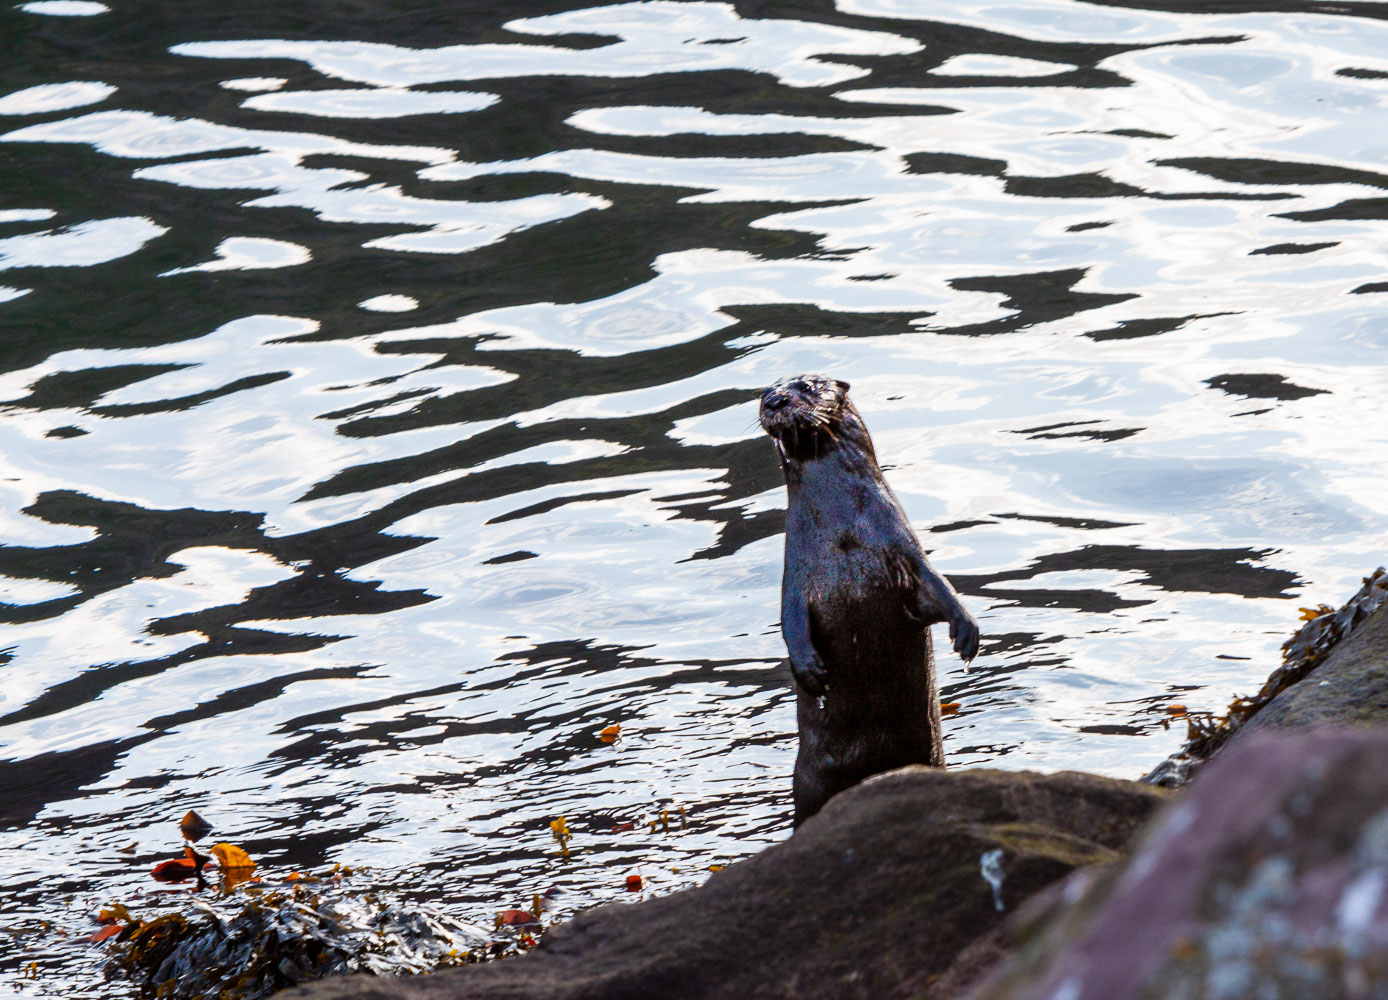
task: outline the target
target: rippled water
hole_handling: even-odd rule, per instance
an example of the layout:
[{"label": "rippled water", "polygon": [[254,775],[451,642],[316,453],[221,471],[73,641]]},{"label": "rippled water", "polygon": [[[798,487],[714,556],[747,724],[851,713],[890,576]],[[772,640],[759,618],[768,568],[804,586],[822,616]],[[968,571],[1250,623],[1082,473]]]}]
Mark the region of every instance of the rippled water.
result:
[{"label": "rippled water", "polygon": [[[627,872],[664,892],[787,835],[795,719],[777,624],[784,492],[771,447],[755,427],[755,390],[797,369],[847,378],[909,515],[982,624],[986,642],[971,671],[941,655],[951,762],[1138,775],[1175,746],[1161,706],[1217,707],[1262,682],[1301,604],[1343,600],[1384,556],[1388,319],[1388,5],[1363,2],[1106,6],[1077,2],[624,3],[585,9],[317,3],[147,6],[47,0],[0,11],[0,456],[0,865],[5,925],[28,932],[0,950],[0,973],[27,995],[89,995],[100,949],[60,936],[90,934],[89,907],[139,894],[189,806],[270,866],[370,865],[374,885],[433,899],[474,920],[558,885],[572,906],[621,897]],[[562,814],[575,832],[573,860],[556,859],[547,824]],[[679,806],[685,823],[653,834],[652,814]]]}]

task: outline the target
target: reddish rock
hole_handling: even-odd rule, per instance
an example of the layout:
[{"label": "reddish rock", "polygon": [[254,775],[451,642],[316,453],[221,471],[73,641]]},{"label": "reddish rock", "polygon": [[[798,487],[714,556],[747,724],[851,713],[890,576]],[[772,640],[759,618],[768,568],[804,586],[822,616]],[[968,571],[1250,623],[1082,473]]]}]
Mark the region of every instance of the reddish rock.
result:
[{"label": "reddish rock", "polygon": [[975,1000],[1344,1000],[1388,997],[1388,731],[1380,729],[1253,734],[1235,741],[1160,816],[1138,841],[1133,857],[1073,906],[1053,909],[1048,928],[971,997]]}]

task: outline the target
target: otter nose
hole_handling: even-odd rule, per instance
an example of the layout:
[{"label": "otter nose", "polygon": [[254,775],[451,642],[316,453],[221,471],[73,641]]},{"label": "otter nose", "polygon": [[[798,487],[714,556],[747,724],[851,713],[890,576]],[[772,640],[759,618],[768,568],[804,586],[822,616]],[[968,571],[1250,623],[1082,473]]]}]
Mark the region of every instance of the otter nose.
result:
[{"label": "otter nose", "polygon": [[763,408],[769,411],[776,411],[786,406],[789,401],[787,397],[777,392],[769,390],[763,394],[761,402]]}]

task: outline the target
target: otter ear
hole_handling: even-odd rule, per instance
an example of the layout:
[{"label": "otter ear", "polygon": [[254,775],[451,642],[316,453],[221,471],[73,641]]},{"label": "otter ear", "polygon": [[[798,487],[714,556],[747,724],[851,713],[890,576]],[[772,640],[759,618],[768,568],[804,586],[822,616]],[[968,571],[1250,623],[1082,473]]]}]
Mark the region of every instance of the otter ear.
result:
[{"label": "otter ear", "polygon": [[850,384],[846,381],[835,379],[834,383],[840,392],[845,393],[849,390]]}]

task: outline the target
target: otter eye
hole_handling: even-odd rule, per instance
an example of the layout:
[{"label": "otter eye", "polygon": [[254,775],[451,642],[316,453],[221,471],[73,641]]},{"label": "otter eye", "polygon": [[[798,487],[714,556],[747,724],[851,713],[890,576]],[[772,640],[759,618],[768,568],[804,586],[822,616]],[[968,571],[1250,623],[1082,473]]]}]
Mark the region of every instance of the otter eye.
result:
[{"label": "otter eye", "polygon": [[797,379],[790,384],[790,388],[799,392],[805,392],[809,391],[809,385],[804,379]]}]

